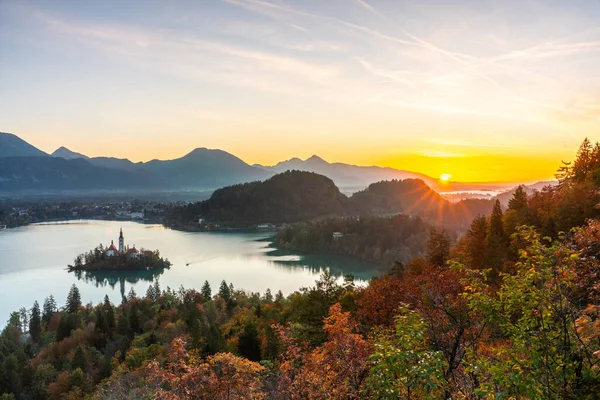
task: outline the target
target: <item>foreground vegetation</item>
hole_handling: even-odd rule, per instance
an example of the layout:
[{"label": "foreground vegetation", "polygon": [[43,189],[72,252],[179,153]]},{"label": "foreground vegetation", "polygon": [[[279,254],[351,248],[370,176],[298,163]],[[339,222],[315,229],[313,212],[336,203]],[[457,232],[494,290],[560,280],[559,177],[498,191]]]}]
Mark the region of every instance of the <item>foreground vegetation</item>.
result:
[{"label": "foreground vegetation", "polygon": [[132,291],[116,306],[107,299],[101,304],[83,306],[76,286],[71,289],[66,306],[59,308],[50,296],[43,305],[14,313],[0,336],[0,391],[7,398],[34,399],[249,399],[597,399],[600,392],[600,209],[600,146],[584,142],[574,163],[560,169],[560,185],[528,197],[522,189],[517,191],[504,211],[497,202],[490,217],[475,217],[468,232],[452,247],[445,231],[430,229],[425,255],[394,266],[388,275],[372,280],[366,287],[356,286],[350,276],[341,283],[325,272],[314,286],[288,295],[247,293],[223,282],[215,295],[207,282],[200,291],[163,289],[155,282],[142,298]]}]

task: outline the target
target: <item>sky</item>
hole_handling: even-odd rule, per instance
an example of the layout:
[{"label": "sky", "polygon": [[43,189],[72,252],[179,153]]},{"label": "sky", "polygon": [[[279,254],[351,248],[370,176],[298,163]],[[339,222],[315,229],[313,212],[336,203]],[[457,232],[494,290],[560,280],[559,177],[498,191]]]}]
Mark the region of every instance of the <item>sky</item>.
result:
[{"label": "sky", "polygon": [[421,172],[436,177],[447,174],[455,181],[533,181],[551,178],[562,160],[571,160],[584,137],[600,140],[600,2],[595,0],[551,1],[425,0],[419,1],[353,0],[54,1],[0,0],[0,131],[13,133],[48,153],[62,145],[90,156],[115,156],[140,161],[177,158],[197,147],[220,148],[248,162],[270,165],[294,157],[306,158],[316,154],[327,160],[362,165],[380,165]]}]

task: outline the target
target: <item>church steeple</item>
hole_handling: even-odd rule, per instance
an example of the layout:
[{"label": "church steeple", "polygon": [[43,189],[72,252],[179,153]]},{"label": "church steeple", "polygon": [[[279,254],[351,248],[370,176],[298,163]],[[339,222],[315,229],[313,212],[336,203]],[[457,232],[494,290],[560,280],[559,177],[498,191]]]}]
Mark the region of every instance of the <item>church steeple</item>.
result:
[{"label": "church steeple", "polygon": [[122,254],[124,253],[124,240],[122,228],[120,229],[119,244],[119,253]]}]

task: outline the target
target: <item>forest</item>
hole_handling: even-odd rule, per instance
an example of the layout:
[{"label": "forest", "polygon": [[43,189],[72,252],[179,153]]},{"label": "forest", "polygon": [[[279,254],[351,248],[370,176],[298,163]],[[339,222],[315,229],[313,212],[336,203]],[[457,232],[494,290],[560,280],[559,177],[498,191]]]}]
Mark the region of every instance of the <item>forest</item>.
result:
[{"label": "forest", "polygon": [[370,281],[366,286],[356,284],[350,275],[340,281],[326,271],[314,285],[284,296],[281,292],[250,293],[223,282],[213,291],[208,282],[198,289],[163,288],[155,281],[143,296],[131,292],[114,303],[107,297],[102,304],[84,304],[76,286],[72,287],[65,305],[58,305],[50,295],[41,307],[37,302],[12,314],[0,337],[0,392],[3,399],[460,399],[597,399],[600,391],[600,277],[600,144],[583,141],[574,161],[557,170],[559,185],[528,196],[522,188],[516,191],[505,210],[496,201],[490,215],[474,217],[467,232],[452,244],[446,232],[429,228],[423,256],[395,264],[388,273]]},{"label": "forest", "polygon": [[[397,261],[405,263],[413,259],[424,255],[430,226],[420,218],[401,214],[389,217],[345,217],[325,218],[292,225],[279,230],[275,242],[278,248],[310,253],[323,253],[349,256],[391,267]],[[334,232],[342,237],[337,238],[333,236]]]}]

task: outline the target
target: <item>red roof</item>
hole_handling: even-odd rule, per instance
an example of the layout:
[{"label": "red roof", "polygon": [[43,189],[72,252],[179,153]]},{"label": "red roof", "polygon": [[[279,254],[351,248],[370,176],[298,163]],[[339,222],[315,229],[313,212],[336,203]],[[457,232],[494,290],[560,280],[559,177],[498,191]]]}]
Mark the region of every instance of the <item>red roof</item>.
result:
[{"label": "red roof", "polygon": [[111,242],[111,246],[107,249],[107,251],[114,250],[112,251],[117,251],[117,249],[114,244],[114,243]]},{"label": "red roof", "polygon": [[143,254],[148,255],[153,255],[153,252],[149,250],[147,250],[143,252],[145,253]]},{"label": "red roof", "polygon": [[128,248],[127,254],[133,254],[135,253],[136,254],[140,252],[134,247],[129,249]]}]

